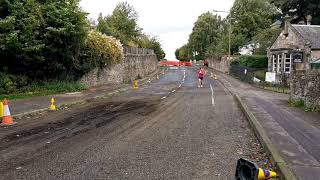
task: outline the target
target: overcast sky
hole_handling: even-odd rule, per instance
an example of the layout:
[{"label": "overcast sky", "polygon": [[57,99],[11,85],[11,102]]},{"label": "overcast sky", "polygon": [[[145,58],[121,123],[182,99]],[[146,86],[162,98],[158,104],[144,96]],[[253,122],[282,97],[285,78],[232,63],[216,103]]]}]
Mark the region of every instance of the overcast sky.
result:
[{"label": "overcast sky", "polygon": [[[139,15],[139,22],[138,20],[139,27],[143,28],[143,32],[150,35],[158,36],[165,51],[167,59],[175,59],[174,50],[187,43],[188,37],[192,30],[193,25],[199,15],[206,12],[214,10],[219,10],[228,11],[232,6],[234,0],[162,0],[127,0],[128,3],[133,6]],[[96,20],[100,11],[105,16],[112,14],[113,10],[118,3],[124,1],[116,0],[81,0],[80,4],[83,10],[89,13],[89,17]],[[224,17],[228,14],[222,13],[218,13]]]}]

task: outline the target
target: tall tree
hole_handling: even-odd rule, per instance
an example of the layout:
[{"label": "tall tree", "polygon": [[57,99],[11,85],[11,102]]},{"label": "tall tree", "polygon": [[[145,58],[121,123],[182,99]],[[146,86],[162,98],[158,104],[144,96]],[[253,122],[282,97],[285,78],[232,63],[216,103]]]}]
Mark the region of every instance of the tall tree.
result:
[{"label": "tall tree", "polygon": [[81,53],[81,49],[84,43],[88,30],[88,22],[86,19],[87,13],[82,12],[79,7],[79,0],[57,1],[50,1],[45,3],[43,8],[44,12],[45,12],[43,16],[45,20],[44,28],[43,37],[46,47],[44,53],[46,56],[47,61],[46,62],[47,72],[49,72],[56,76],[56,73],[66,73],[67,76],[69,73],[73,74],[74,69],[79,69],[79,57]]},{"label": "tall tree", "polygon": [[60,1],[46,0],[43,1],[31,0],[26,1],[22,0],[17,0],[13,1],[6,0],[1,1],[0,16],[0,67],[6,67],[10,72],[27,74],[32,77],[41,79],[60,75],[64,72],[68,73],[77,69],[79,65],[79,59],[80,51],[87,33],[87,27],[86,13],[82,12],[79,7],[79,0],[73,0]]},{"label": "tall tree", "polygon": [[274,6],[267,1],[263,0],[235,0],[234,4],[231,10],[231,16],[233,19],[232,24],[233,22],[233,33],[237,35],[242,34],[246,38],[247,42],[251,41],[254,36],[261,30],[269,28],[274,21],[277,13],[278,12],[275,6]]},{"label": "tall tree", "polygon": [[120,40],[122,44],[127,45],[131,43],[140,35],[141,31],[137,23],[138,19],[138,14],[133,7],[126,2],[122,2],[117,5],[112,14],[112,15],[107,17],[106,19],[111,35]]},{"label": "tall tree", "polygon": [[220,17],[209,12],[208,12],[199,16],[197,21],[196,21],[194,25],[193,30],[189,38],[189,43],[192,50],[197,52],[199,54],[198,57],[200,59],[204,59],[206,54],[207,48],[210,45],[214,45],[218,44],[219,33],[219,29],[221,25],[221,19]]},{"label": "tall tree", "polygon": [[100,13],[98,18],[98,22],[97,27],[96,27],[98,31],[106,35],[111,36],[111,32],[110,27],[109,27],[107,22],[107,18],[102,16],[102,13]]}]

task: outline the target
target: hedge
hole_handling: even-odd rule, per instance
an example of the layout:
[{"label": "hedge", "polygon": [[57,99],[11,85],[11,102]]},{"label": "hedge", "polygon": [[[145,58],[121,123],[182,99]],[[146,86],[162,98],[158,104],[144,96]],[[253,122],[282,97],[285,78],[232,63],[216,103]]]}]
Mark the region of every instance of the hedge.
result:
[{"label": "hedge", "polygon": [[238,65],[247,67],[260,69],[267,68],[268,66],[268,60],[267,56],[261,55],[243,55],[238,57],[230,64],[234,65]]},{"label": "hedge", "polygon": [[86,63],[90,65],[92,67],[101,67],[101,68],[107,65],[120,63],[123,58],[123,49],[122,45],[119,40],[115,39],[114,37],[108,36],[105,35],[97,31],[93,30],[91,30],[88,35],[85,42],[85,47],[84,51],[86,56],[85,57]]}]

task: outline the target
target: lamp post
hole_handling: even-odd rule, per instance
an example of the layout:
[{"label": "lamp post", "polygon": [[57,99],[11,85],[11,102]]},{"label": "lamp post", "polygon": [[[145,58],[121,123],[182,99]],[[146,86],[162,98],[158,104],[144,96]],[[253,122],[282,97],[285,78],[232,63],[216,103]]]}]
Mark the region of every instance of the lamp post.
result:
[{"label": "lamp post", "polygon": [[232,24],[231,19],[232,21],[231,12],[229,11],[223,11],[213,10],[213,12],[217,12],[228,13],[230,17],[229,18],[229,49],[228,58],[230,61],[231,55],[231,36]]}]

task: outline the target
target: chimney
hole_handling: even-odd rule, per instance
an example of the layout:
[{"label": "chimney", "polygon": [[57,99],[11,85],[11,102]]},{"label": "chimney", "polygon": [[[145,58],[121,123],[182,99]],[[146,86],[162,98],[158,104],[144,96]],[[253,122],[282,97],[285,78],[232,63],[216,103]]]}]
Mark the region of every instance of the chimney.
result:
[{"label": "chimney", "polygon": [[309,15],[306,17],[307,23],[307,25],[311,25],[312,17],[313,16]]},{"label": "chimney", "polygon": [[290,22],[290,16],[288,15],[287,14],[284,18],[284,24],[285,22],[284,29],[284,34],[283,32],[284,36],[286,36],[287,37],[289,33],[288,32],[289,22],[290,24],[289,20]]}]

